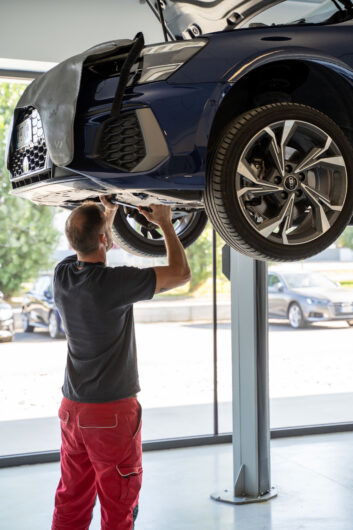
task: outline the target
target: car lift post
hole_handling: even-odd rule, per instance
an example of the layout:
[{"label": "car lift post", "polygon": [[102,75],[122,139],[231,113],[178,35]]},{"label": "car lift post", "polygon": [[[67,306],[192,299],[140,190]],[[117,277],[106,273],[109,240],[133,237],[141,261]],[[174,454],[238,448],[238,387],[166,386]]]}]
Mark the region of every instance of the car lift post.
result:
[{"label": "car lift post", "polygon": [[[212,499],[233,504],[241,504],[266,501],[277,495],[276,488],[271,486],[270,469],[269,387],[268,352],[267,287],[267,263],[250,258],[226,246],[223,250],[223,271],[231,280],[231,312],[232,358],[233,416],[233,451],[234,487],[210,495]],[[229,264],[229,269],[227,274],[227,260]]]}]

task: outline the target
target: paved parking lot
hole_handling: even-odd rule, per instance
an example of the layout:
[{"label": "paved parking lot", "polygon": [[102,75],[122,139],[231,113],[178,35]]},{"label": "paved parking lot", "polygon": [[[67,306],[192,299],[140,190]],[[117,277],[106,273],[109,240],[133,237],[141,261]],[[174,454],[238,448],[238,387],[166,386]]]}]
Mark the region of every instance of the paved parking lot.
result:
[{"label": "paved parking lot", "polygon": [[[145,407],[165,407],[211,403],[213,394],[212,335],[211,323],[176,323],[136,324],[141,387],[140,398]],[[344,323],[332,323],[317,325],[301,330],[293,330],[285,324],[270,325],[270,379],[271,397],[277,398],[353,392],[353,330]],[[55,415],[61,396],[60,390],[62,382],[66,357],[66,340],[51,340],[46,331],[41,331],[34,333],[17,333],[14,342],[0,345],[1,366],[0,385],[0,420],[50,416]],[[219,349],[219,401],[224,402],[231,401],[231,370],[230,323],[221,323],[219,327],[218,337]]]}]

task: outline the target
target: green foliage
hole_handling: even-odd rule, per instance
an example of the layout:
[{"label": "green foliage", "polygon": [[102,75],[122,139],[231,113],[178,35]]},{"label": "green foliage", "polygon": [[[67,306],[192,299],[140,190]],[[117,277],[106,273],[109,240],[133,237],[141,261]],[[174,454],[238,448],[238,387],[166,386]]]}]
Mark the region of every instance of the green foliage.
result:
[{"label": "green foliage", "polygon": [[[189,293],[193,293],[197,289],[212,276],[212,227],[209,222],[199,238],[191,246],[186,249],[187,256],[192,273],[192,277],[189,286]],[[224,243],[217,233],[216,244],[217,266],[217,277],[220,279],[222,275],[221,270],[221,250]]]},{"label": "green foliage", "polygon": [[336,244],[340,247],[344,247],[349,248],[353,250],[353,226],[348,226],[344,231],[339,238]]},{"label": "green foliage", "polygon": [[48,207],[36,205],[29,201],[11,196],[9,178],[4,157],[7,129],[10,123],[13,109],[26,85],[2,82],[0,86],[0,290],[7,296],[14,294],[20,287],[23,282],[33,279],[41,269],[45,269],[52,263],[50,258],[58,240],[59,234],[53,226],[54,209]]}]

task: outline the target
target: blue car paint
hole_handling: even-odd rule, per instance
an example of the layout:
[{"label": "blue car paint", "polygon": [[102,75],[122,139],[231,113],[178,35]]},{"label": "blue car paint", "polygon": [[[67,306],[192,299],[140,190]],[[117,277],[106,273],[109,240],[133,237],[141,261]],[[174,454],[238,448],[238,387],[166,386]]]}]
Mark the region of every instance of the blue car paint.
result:
[{"label": "blue car paint", "polygon": [[[215,83],[207,83],[197,86],[176,86],[172,88],[165,82],[161,82],[135,86],[127,92],[124,101],[124,110],[131,110],[146,107],[151,108],[164,134],[169,149],[170,157],[163,163],[148,172],[138,173],[119,173],[113,168],[102,169],[102,165],[97,163],[89,156],[94,150],[94,143],[99,127],[110,116],[110,108],[117,84],[117,78],[115,84],[109,83],[111,92],[104,101],[104,110],[93,115],[91,106],[84,112],[85,102],[80,101],[79,112],[81,112],[76,135],[80,142],[75,159],[68,167],[80,173],[94,178],[96,182],[126,189],[132,189],[141,187],[145,189],[174,189],[180,185],[184,189],[204,189],[204,170],[206,162],[208,138],[208,134],[216,108],[214,104],[210,106],[209,101],[219,99],[223,87]],[[96,87],[102,103],[102,87]],[[188,179],[192,175],[192,180]]]},{"label": "blue car paint", "polygon": [[[127,88],[124,95],[122,112],[146,107],[152,110],[164,135],[169,152],[168,158],[149,171],[137,172],[124,172],[98,163],[93,156],[95,137],[100,125],[110,116],[110,109],[119,79],[118,77],[102,80],[93,77],[86,83],[78,101],[75,140],[75,159],[66,167],[80,177],[67,176],[55,178],[54,182],[69,182],[71,187],[88,189],[100,193],[116,189],[175,190],[204,190],[211,131],[216,116],[223,111],[222,104],[226,96],[232,92],[236,97],[239,81],[261,66],[279,61],[300,61],[319,64],[341,77],[352,91],[353,85],[352,20],[344,23],[333,25],[301,25],[253,28],[242,28],[231,31],[214,33],[201,37],[207,40],[207,44],[165,81],[139,84]],[[39,182],[31,184],[31,189],[48,184]]]},{"label": "blue car paint", "polygon": [[74,160],[68,167],[87,177],[95,184],[97,188],[146,189],[191,189],[204,190],[209,136],[215,116],[225,96],[232,90],[236,90],[238,81],[260,66],[278,61],[299,59],[310,62],[315,62],[333,71],[347,81],[353,88],[353,54],[349,53],[352,34],[352,22],[335,26],[297,26],[254,29],[244,29],[207,35],[208,44],[166,81],[133,86],[127,90],[124,98],[123,111],[147,107],[151,108],[165,136],[169,151],[169,158],[150,171],[141,173],[118,172],[113,168],[103,168],[91,156],[93,144],[99,125],[109,117],[110,108],[119,78],[111,78],[97,83],[95,87],[87,87],[86,95],[79,103],[80,120],[77,125],[81,145]]}]

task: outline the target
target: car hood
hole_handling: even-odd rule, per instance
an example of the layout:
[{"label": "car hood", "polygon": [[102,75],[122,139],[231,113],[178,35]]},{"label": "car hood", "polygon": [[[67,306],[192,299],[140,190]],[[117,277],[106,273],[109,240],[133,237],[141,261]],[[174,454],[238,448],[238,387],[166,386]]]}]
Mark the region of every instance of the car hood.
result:
[{"label": "car hood", "polygon": [[[197,37],[203,34],[229,30],[249,17],[260,13],[264,10],[283,1],[284,0],[173,0],[161,0],[162,10],[165,22],[169,35],[176,39],[188,39]],[[159,19],[157,0],[148,0],[146,1]]]},{"label": "car hood", "polygon": [[353,289],[338,288],[326,289],[318,287],[312,287],[310,288],[305,288],[291,289],[291,291],[297,294],[305,297],[309,297],[328,300],[333,303],[342,302],[348,302],[353,303]]}]

